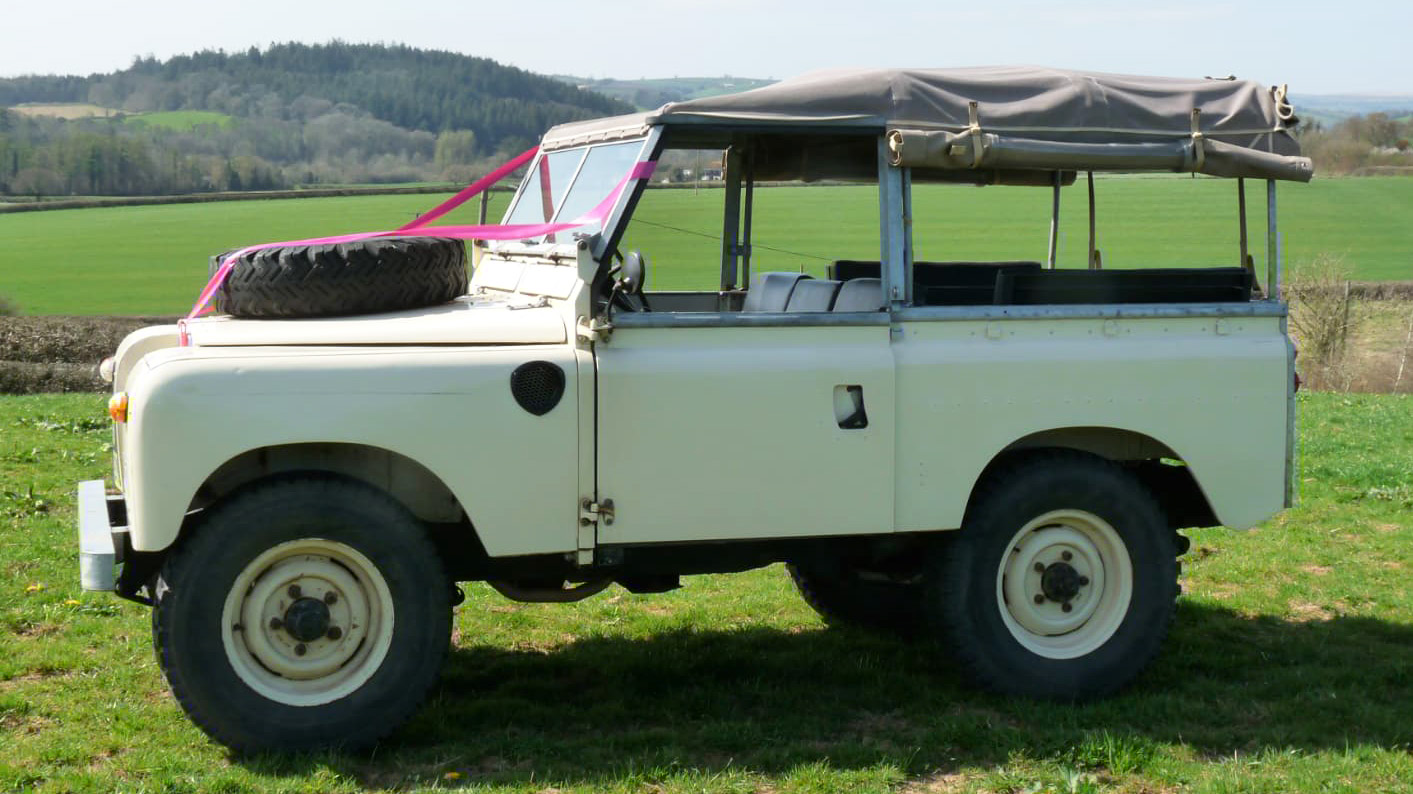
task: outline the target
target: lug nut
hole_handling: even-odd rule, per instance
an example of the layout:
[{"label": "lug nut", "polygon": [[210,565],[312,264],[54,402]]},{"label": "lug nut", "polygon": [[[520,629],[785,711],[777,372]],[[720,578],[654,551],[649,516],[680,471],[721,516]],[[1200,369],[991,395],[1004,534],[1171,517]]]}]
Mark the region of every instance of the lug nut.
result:
[{"label": "lug nut", "polygon": [[331,626],[327,631],[326,636],[332,640],[338,640],[342,636],[342,632],[340,628],[336,626]]},{"label": "lug nut", "polygon": [[1072,560],[1073,554],[1069,551],[1064,551],[1061,556],[1063,560],[1067,562]]},{"label": "lug nut", "polygon": [[1040,562],[1036,562],[1034,566],[1035,572],[1040,573],[1044,573],[1046,569],[1045,568],[1044,564]]},{"label": "lug nut", "polygon": [[1079,581],[1080,586],[1086,586],[1090,584],[1089,578],[1085,576],[1081,576],[1078,581]]},{"label": "lug nut", "polygon": [[277,630],[281,629],[283,625],[281,619],[278,617],[272,617],[269,622],[269,628],[272,630]]},{"label": "lug nut", "polygon": [[331,590],[324,595],[323,600],[326,605],[332,606],[338,601],[338,597],[336,593]]},{"label": "lug nut", "polygon": [[1067,613],[1071,611],[1073,607],[1070,602],[1064,602],[1062,605],[1062,610]]},{"label": "lug nut", "polygon": [[1045,595],[1038,593],[1034,597],[1034,603],[1038,605],[1039,604],[1043,604],[1045,600]]},{"label": "lug nut", "polygon": [[305,643],[300,643],[295,646],[294,651],[297,656],[304,656],[307,650]]},{"label": "lug nut", "polygon": [[301,597],[302,593],[300,586],[296,584],[293,584],[288,587],[287,592],[290,598],[297,599]]}]

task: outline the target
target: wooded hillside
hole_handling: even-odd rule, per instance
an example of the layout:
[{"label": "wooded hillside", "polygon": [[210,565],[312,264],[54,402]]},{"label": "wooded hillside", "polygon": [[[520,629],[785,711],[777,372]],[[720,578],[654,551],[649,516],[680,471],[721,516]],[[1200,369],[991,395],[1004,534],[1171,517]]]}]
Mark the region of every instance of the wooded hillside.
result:
[{"label": "wooded hillside", "polygon": [[[130,194],[280,187],[300,183],[404,181],[459,178],[466,165],[530,146],[547,127],[560,122],[632,111],[626,103],[486,59],[407,47],[334,42],[322,45],[284,44],[238,53],[202,52],[161,61],[144,57],[119,73],[87,76],[32,76],[0,80],[0,108],[36,103],[87,103],[121,112],[109,117],[68,120],[0,110],[0,194]],[[132,122],[184,111],[204,111],[183,124]],[[230,123],[209,123],[216,113]]]}]

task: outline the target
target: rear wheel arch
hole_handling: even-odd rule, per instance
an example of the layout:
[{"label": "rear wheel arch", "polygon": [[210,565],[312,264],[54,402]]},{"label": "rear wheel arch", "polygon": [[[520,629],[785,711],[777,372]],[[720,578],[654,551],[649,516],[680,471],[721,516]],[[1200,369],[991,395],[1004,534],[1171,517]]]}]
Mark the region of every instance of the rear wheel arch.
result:
[{"label": "rear wheel arch", "polygon": [[989,461],[974,482],[968,501],[968,512],[986,484],[998,471],[1031,457],[1048,455],[1058,451],[1083,453],[1122,465],[1143,483],[1158,501],[1172,529],[1219,526],[1213,506],[1194,473],[1180,453],[1166,443],[1154,437],[1129,429],[1099,426],[1080,426],[1049,429],[1029,434],[1012,442]]}]

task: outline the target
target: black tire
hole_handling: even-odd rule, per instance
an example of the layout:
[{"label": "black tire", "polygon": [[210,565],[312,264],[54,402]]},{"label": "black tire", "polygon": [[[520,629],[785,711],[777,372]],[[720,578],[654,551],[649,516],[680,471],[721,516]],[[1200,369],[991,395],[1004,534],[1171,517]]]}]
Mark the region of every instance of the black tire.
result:
[{"label": "black tire", "polygon": [[[162,565],[153,616],[154,650],[175,696],[192,720],[212,738],[238,752],[286,752],[325,748],[360,749],[372,745],[411,716],[440,672],[451,637],[451,586],[422,524],[388,496],[362,483],[314,475],[252,486],[215,507]],[[333,668],[313,675],[299,664]],[[282,616],[287,625],[276,627],[274,618]],[[325,623],[316,622],[322,604]]]},{"label": "black tire", "polygon": [[[1058,451],[1033,455],[991,473],[975,495],[962,528],[944,554],[938,556],[926,577],[928,618],[966,675],[984,687],[997,692],[1058,700],[1078,700],[1106,696],[1133,680],[1156,655],[1172,621],[1177,593],[1177,568],[1172,534],[1156,501],[1140,481],[1115,464],[1087,454]],[[1132,571],[1126,599],[1123,571]]]},{"label": "black tire", "polygon": [[908,636],[916,634],[923,624],[922,611],[923,588],[919,585],[863,578],[860,571],[847,568],[834,571],[792,563],[787,565],[787,571],[803,600],[831,627],[849,627]]},{"label": "black tire", "polygon": [[[444,303],[466,293],[468,287],[465,248],[461,240],[429,237],[387,237],[342,244],[287,246],[259,250],[241,256],[217,292],[216,309],[237,317],[274,319],[347,315],[412,309]],[[213,275],[224,255],[212,258],[210,269]]]}]

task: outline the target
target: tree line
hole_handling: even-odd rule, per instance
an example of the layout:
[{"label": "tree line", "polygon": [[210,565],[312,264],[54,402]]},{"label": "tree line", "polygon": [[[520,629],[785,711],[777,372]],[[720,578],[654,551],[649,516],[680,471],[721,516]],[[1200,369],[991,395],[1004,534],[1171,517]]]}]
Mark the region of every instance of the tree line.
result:
[{"label": "tree line", "polygon": [[[110,117],[64,120],[0,110],[0,193],[122,195],[281,188],[302,184],[459,180],[495,160],[533,145],[543,131],[556,123],[631,111],[624,103],[485,59],[406,47],[336,43],[321,45],[285,44],[233,54],[209,50],[162,61],[141,57],[128,69],[111,75],[26,77],[0,80],[0,108],[26,103],[88,103],[119,111]],[[144,112],[204,110],[228,117],[222,123],[198,124],[182,130],[140,123]]]},{"label": "tree line", "polygon": [[1365,115],[1352,116],[1330,124],[1305,120],[1297,129],[1302,152],[1314,160],[1317,175],[1341,175],[1386,172],[1413,172],[1413,116],[1395,118],[1386,113],[1376,112]]}]

